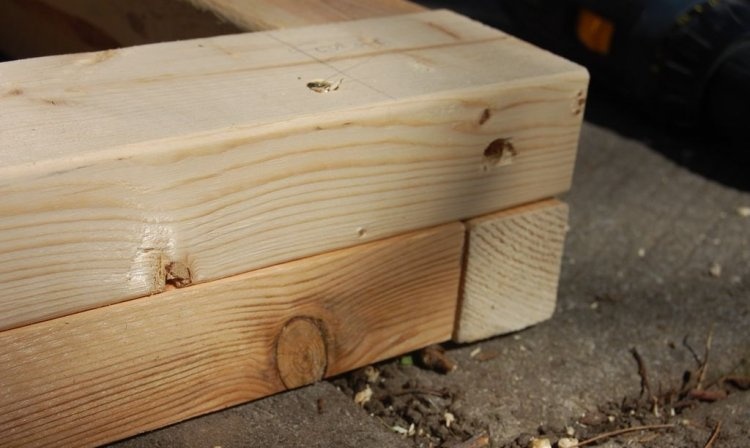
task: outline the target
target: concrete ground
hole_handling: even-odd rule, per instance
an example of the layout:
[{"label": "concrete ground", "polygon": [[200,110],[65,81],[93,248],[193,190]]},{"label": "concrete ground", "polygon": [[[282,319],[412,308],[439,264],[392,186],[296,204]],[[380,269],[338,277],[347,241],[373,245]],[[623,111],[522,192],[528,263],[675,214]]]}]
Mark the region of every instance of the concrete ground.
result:
[{"label": "concrete ground", "polygon": [[[605,440],[601,446],[704,447],[717,423],[722,422],[714,447],[747,447],[750,434],[750,392],[729,388],[729,397],[710,402],[694,401],[671,416],[669,405],[654,410],[648,397],[640,398],[641,378],[632,348],[642,356],[652,395],[665,396],[670,389],[679,389],[686,371],[695,371],[698,364],[688,346],[702,359],[706,338],[713,333],[705,384],[731,372],[750,376],[750,217],[742,217],[738,207],[750,207],[750,167],[747,162],[720,152],[718,143],[664,133],[621,105],[595,93],[589,103],[572,191],[563,198],[571,205],[570,231],[566,244],[557,310],[551,320],[519,333],[463,346],[451,346],[447,352],[460,364],[455,372],[443,375],[393,361],[377,366],[392,381],[408,381],[411,386],[432,390],[451,390],[450,411],[462,425],[462,438],[486,431],[493,447],[526,446],[531,435],[549,437],[553,443],[567,431],[582,439],[613,428],[650,423],[675,424],[672,428],[627,434]],[[293,391],[182,423],[116,444],[120,448],[171,446],[203,447],[272,446],[307,447],[393,447],[430,446],[423,439],[399,435],[384,418],[373,417],[353,402],[346,377]]]}]

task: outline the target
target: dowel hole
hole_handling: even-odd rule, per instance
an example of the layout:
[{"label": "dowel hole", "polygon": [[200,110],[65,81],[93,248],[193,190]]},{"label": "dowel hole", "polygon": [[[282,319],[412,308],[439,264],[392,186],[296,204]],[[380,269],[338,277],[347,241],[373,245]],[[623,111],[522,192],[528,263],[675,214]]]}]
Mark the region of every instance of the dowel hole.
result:
[{"label": "dowel hole", "polygon": [[482,167],[484,172],[493,167],[508,165],[513,162],[513,159],[517,156],[517,152],[510,139],[503,138],[499,138],[492,141],[484,150]]},{"label": "dowel hole", "polygon": [[357,230],[357,236],[360,238],[364,237],[366,235],[367,231],[366,229],[362,227],[358,227]]},{"label": "dowel hole", "polygon": [[311,91],[318,93],[326,93],[338,90],[343,82],[343,78],[334,84],[329,81],[321,79],[309,81],[306,85]]}]

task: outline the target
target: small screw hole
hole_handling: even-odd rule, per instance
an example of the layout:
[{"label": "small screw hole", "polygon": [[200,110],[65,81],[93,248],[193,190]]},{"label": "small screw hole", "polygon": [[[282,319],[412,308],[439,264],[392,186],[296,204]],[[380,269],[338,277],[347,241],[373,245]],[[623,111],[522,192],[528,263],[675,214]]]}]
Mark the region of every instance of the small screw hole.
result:
[{"label": "small screw hole", "polygon": [[334,84],[326,80],[314,80],[307,83],[306,86],[311,90],[317,93],[325,93],[338,90],[343,82],[343,78]]}]

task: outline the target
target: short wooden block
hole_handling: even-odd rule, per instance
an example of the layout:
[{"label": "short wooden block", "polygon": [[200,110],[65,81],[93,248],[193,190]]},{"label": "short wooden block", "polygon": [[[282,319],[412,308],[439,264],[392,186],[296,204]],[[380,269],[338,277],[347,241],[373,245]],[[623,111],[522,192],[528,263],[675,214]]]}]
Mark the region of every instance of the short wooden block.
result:
[{"label": "short wooden block", "polygon": [[555,308],[561,260],[566,232],[568,212],[567,205],[557,200],[549,200],[474,219],[467,222],[467,248],[460,309],[454,340],[461,342],[468,342],[522,329],[551,317]]},{"label": "short wooden block", "polygon": [[465,228],[460,222],[275,266],[233,277],[117,304],[15,329],[0,332],[0,443],[3,447],[58,446],[88,446],[105,443],[201,414],[298,386],[450,338],[454,326]]},{"label": "short wooden block", "polygon": [[228,36],[0,64],[0,143],[0,284],[0,328],[10,328],[161,291],[168,287],[205,282],[287,261],[443,223],[475,216],[564,192],[570,186],[587,77],[584,69],[451,12],[440,11],[281,31]]}]

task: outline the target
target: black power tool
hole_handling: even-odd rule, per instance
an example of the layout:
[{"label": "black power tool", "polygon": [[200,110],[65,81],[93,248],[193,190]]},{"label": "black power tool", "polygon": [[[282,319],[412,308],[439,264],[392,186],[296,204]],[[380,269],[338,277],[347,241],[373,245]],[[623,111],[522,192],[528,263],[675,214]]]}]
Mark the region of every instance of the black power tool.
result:
[{"label": "black power tool", "polygon": [[652,112],[658,117],[679,126],[706,127],[750,150],[747,133],[750,128],[750,0],[499,0],[504,19],[500,24],[513,34],[577,61],[589,68],[594,82],[614,87]]}]

